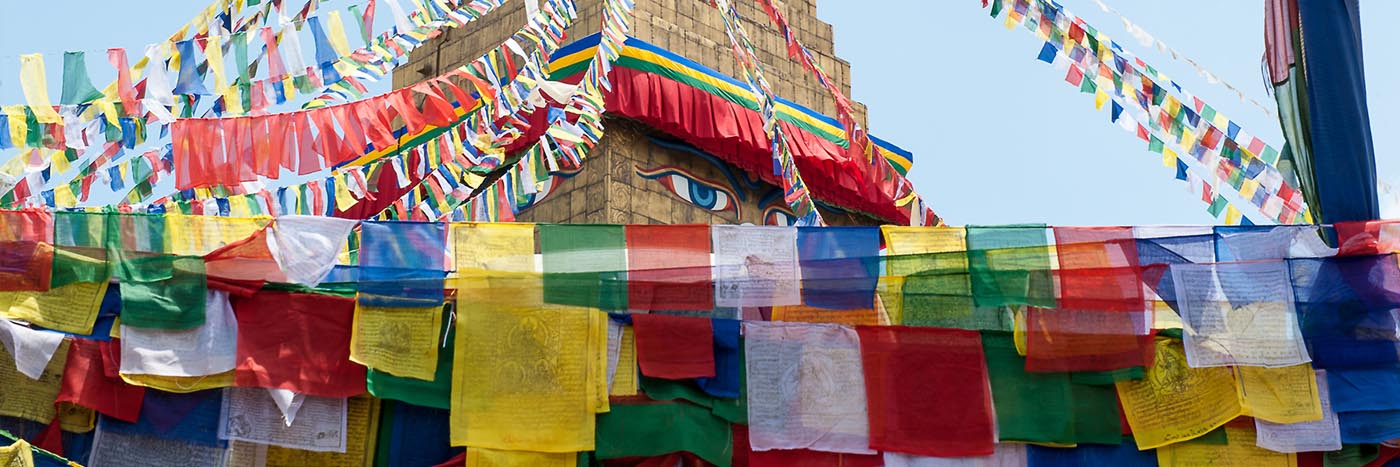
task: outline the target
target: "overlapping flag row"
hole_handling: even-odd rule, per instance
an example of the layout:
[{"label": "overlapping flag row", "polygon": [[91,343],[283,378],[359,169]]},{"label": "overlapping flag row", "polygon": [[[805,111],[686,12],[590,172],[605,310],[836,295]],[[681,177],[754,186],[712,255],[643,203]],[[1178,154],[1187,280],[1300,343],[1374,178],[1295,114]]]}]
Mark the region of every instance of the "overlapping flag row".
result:
[{"label": "overlapping flag row", "polygon": [[614,465],[659,456],[709,465],[917,465],[964,462],[1052,465],[1119,462],[1190,465],[1211,459],[1273,464],[1400,438],[1400,362],[1392,310],[1400,306],[1400,222],[1260,227],[1114,227],[972,226],[964,228],[587,225],[379,222],[313,217],[249,218],[5,210],[0,213],[0,341],[13,364],[0,365],[0,427],[44,449],[80,459],[149,459],[145,465],[216,464],[235,458],[258,465],[434,465],[459,455],[469,464]]},{"label": "overlapping flag row", "polygon": [[1147,143],[1149,150],[1162,156],[1163,164],[1176,170],[1177,179],[1190,183],[1193,194],[1199,194],[1213,217],[1225,216],[1226,224],[1257,223],[1302,223],[1309,219],[1302,194],[1277,167],[1281,151],[1244,130],[1241,126],[1126,49],[1090,24],[1052,0],[997,0],[992,3],[992,17],[1004,16],[1007,29],[1023,26],[1045,42],[1037,58],[1065,71],[1065,81],[1094,96],[1096,108],[1111,104],[1111,121]]},{"label": "overlapping flag row", "polygon": [[[206,18],[198,36],[147,49],[146,56],[127,72],[124,50],[113,55],[122,76],[104,97],[89,84],[80,52],[65,57],[65,93],[86,96],[70,104],[48,107],[7,106],[0,118],[0,149],[19,148],[22,154],[0,169],[0,190],[12,206],[41,195],[48,206],[71,207],[86,199],[94,183],[108,184],[114,193],[128,192],[139,200],[150,196],[156,182],[175,167],[170,147],[141,148],[164,139],[171,123],[200,113],[225,116],[266,115],[269,107],[289,102],[297,92],[316,98],[306,103],[307,108],[364,96],[366,83],[378,81],[406,59],[408,53],[449,27],[460,27],[500,6],[500,0],[479,0],[463,3],[435,0],[417,3],[411,15],[390,1],[397,29],[372,36],[373,2],[365,12],[356,14],[366,46],[351,50],[345,41],[337,10],[327,12],[329,27],[323,30],[313,1],[288,18],[282,2],[269,2],[249,16],[235,19],[238,7]],[[27,91],[46,98],[41,57],[26,63]],[[300,44],[303,24],[316,45],[316,66],[304,66]],[[173,88],[164,68],[181,71]],[[248,45],[264,47],[250,62]],[[213,96],[213,104],[199,107],[199,96]],[[233,61],[232,75],[225,77],[226,55]],[[35,109],[47,109],[61,118],[38,118],[43,112]],[[213,75],[215,92],[209,91],[203,80]],[[268,70],[263,79],[252,79],[262,65]],[[138,75],[151,63],[145,79]],[[197,59],[195,49],[205,51]]]}]

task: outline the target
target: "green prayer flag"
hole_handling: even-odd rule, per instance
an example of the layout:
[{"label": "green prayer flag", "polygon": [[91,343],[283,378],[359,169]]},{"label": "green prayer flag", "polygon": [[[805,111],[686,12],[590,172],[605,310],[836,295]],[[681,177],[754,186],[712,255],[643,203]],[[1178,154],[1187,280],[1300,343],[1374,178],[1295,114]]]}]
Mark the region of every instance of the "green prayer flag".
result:
[{"label": "green prayer flag", "polygon": [[1027,305],[1049,307],[1055,307],[1054,281],[1052,275],[1047,230],[1044,225],[1010,225],[1006,226],[967,226],[967,253],[974,303],[980,306],[998,306]]},{"label": "green prayer flag", "polygon": [[1379,445],[1375,444],[1343,444],[1342,449],[1338,451],[1326,452],[1323,457],[1323,465],[1326,467],[1359,467],[1368,464],[1378,458],[1380,453]]},{"label": "green prayer flag", "polygon": [[990,16],[994,18],[998,17],[1003,7],[1002,0],[993,0],[990,11]]},{"label": "green prayer flag", "polygon": [[637,404],[613,404],[607,413],[598,414],[596,426],[596,457],[603,460],[632,457],[649,457],[684,451],[689,452],[718,467],[731,467],[733,448],[731,424],[713,415],[707,408],[684,402],[661,402]]},{"label": "green prayer flag", "polygon": [[85,53],[80,51],[71,51],[64,54],[64,68],[60,104],[67,105],[83,104],[101,98],[103,94],[92,85],[85,64]]},{"label": "green prayer flag", "polygon": [[1279,151],[1270,146],[1266,146],[1260,157],[1263,161],[1271,165],[1277,165],[1280,155]]},{"label": "green prayer flag", "polygon": [[1154,135],[1151,135],[1149,143],[1149,150],[1154,153],[1161,154],[1163,153],[1165,147],[1164,145],[1164,141],[1160,139]]},{"label": "green prayer flag", "polygon": [[543,295],[546,302],[551,303],[591,307],[607,310],[624,310],[627,306],[627,269],[624,225],[569,225],[541,224],[539,228],[539,239],[543,260]]},{"label": "green prayer flag", "polygon": [[396,400],[416,405],[450,410],[451,377],[453,362],[455,329],[449,308],[444,307],[443,331],[438,335],[446,335],[438,352],[438,359],[433,381],[428,381],[412,378],[400,377],[370,369],[367,373],[367,384],[368,392],[378,398]]},{"label": "green prayer flag", "polygon": [[1121,427],[1117,402],[1116,389],[1112,386],[1095,386],[1074,384],[1069,373],[1034,373],[1025,371],[1025,359],[1017,354],[1012,335],[1004,332],[990,333],[984,331],[982,339],[995,408],[1000,440],[1064,444],[1090,443],[1097,444],[1117,444],[1121,439]]},{"label": "green prayer flag", "polygon": [[1217,113],[1214,108],[1207,104],[1202,109],[1200,113],[1202,119],[1208,121],[1213,121]]},{"label": "green prayer flag", "polygon": [[1210,205],[1208,206],[1207,211],[1209,213],[1214,217],[1218,217],[1225,208],[1228,202],[1222,195],[1217,194]]},{"label": "green prayer flag", "polygon": [[[741,396],[733,399],[717,397],[704,392],[691,380],[670,380],[639,375],[639,383],[641,391],[646,394],[648,398],[655,400],[684,400],[710,409],[714,415],[732,423],[747,425],[747,398],[746,389],[741,389]],[[741,370],[741,388],[746,388],[745,379]]]},{"label": "green prayer flag", "polygon": [[123,325],[159,329],[189,329],[202,325],[205,320],[205,298],[207,287],[203,258],[197,257],[168,256],[161,255],[124,261],[119,269],[124,271],[120,288],[122,305],[120,316]]}]

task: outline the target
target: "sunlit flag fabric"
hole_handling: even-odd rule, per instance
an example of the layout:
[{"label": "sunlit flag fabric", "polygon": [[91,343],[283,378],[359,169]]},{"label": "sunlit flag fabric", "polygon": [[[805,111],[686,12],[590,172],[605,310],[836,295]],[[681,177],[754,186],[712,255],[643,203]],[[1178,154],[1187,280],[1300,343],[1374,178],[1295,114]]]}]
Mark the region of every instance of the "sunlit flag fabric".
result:
[{"label": "sunlit flag fabric", "polygon": [[628,307],[637,310],[709,310],[714,308],[714,295],[710,261],[710,229],[708,225],[629,225],[625,227],[628,269]]},{"label": "sunlit flag fabric", "polygon": [[967,226],[967,254],[973,294],[977,305],[986,306],[1029,305],[1052,307],[1056,305],[1051,267],[1049,242],[1046,227],[1042,225],[1024,225],[1020,226]]},{"label": "sunlit flag fabric", "polygon": [[1275,367],[1296,365],[1310,361],[1299,326],[1287,263],[1279,260],[1246,263],[1180,264],[1171,266],[1173,286],[1177,292],[1180,313],[1185,324],[1184,343],[1189,363],[1194,367],[1237,365]]},{"label": "sunlit flag fabric", "polygon": [[884,226],[887,245],[887,275],[896,277],[903,276],[901,309],[902,323],[911,326],[928,326],[967,329],[1011,330],[1009,315],[994,307],[979,308],[974,304],[966,241],[967,231],[962,228],[924,228]]},{"label": "sunlit flag fabric", "polygon": [[584,306],[609,310],[622,310],[627,308],[627,281],[626,236],[623,226],[605,225],[539,225],[540,250],[543,256],[545,301],[549,303]]},{"label": "sunlit flag fabric", "polygon": [[239,297],[232,300],[238,324],[238,334],[236,379],[238,386],[287,389],[302,394],[325,397],[348,397],[364,393],[366,368],[349,360],[349,344],[355,299],[315,294],[264,291],[247,298]]},{"label": "sunlit flag fabric", "polygon": [[1057,261],[1058,305],[1062,309],[1108,311],[1141,311],[1144,307],[1137,248],[1131,227],[1054,227],[1054,232]]},{"label": "sunlit flag fabric", "polygon": [[443,293],[447,267],[446,262],[447,223],[380,222],[363,222],[361,226],[359,302],[365,305],[387,307],[426,307],[442,305]]},{"label": "sunlit flag fabric", "polygon": [[987,383],[987,369],[979,334],[973,331],[895,326],[862,326],[858,329],[868,405],[871,449],[928,456],[951,457],[988,456],[994,453],[996,434],[991,395]]},{"label": "sunlit flag fabric", "polygon": [[[121,372],[125,374],[145,374],[184,377],[213,375],[230,371],[236,367],[236,355],[238,327],[227,291],[209,290],[205,302],[205,319],[202,325],[186,330],[166,330],[122,325],[121,340]],[[171,346],[175,342],[183,344]]]},{"label": "sunlit flag fabric", "polygon": [[798,228],[797,242],[802,281],[804,303],[809,306],[835,309],[872,308],[875,289],[878,279],[880,232],[877,227],[845,227],[807,228]]},{"label": "sunlit flag fabric", "polygon": [[1026,369],[1033,372],[1108,371],[1150,366],[1154,350],[1150,330],[1151,313],[1147,311],[1089,311],[1028,307],[1026,313],[1026,330],[1025,335]]},{"label": "sunlit flag fabric", "polygon": [[15,291],[22,290],[41,291],[49,289],[54,252],[53,241],[53,216],[45,211],[33,211],[14,211],[0,212],[0,291]]}]

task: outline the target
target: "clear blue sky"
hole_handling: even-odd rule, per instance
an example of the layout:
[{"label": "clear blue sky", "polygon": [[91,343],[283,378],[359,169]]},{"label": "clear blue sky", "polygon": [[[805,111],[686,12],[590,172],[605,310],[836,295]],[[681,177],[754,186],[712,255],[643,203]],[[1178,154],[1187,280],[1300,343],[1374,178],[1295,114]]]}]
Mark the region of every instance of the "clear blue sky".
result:
[{"label": "clear blue sky", "polygon": [[[853,97],[871,106],[870,131],[917,154],[911,180],[935,210],[953,224],[1041,222],[1063,225],[1196,224],[1215,222],[1197,199],[1139,141],[1108,122],[1107,112],[1094,110],[1092,98],[1065,84],[1062,73],[1035,59],[1041,43],[1025,29],[1007,30],[974,0],[929,1],[923,0],[819,0],[818,16],[834,25],[837,54],[853,64]],[[165,38],[208,3],[202,0],[122,2],[27,2],[0,0],[0,103],[23,103],[18,81],[18,54],[43,52],[50,71],[51,96],[57,100],[63,50],[87,50],[90,72],[99,86],[112,78],[103,53],[107,47],[126,47],[134,61],[148,43]],[[1149,32],[1264,103],[1271,103],[1260,69],[1263,0],[1181,0],[1165,1],[1103,0]],[[1382,44],[1400,44],[1400,31],[1384,23],[1400,15],[1400,1],[1365,0],[1362,12],[1370,106],[1380,175],[1394,184],[1400,179],[1400,90],[1395,85],[1400,69],[1393,52]],[[1116,18],[1099,10],[1091,0],[1061,0],[1064,5],[1273,145],[1283,144],[1277,121],[1218,86],[1209,84],[1188,66],[1134,42]]]}]

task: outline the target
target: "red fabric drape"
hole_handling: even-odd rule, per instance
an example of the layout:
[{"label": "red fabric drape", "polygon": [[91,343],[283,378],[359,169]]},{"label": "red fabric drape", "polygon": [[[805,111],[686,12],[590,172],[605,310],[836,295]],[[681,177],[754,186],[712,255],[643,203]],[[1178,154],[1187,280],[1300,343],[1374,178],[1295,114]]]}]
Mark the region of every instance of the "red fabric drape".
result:
[{"label": "red fabric drape", "polygon": [[644,310],[709,310],[714,307],[710,260],[711,242],[709,225],[628,225],[625,232],[627,249],[629,308]]},{"label": "red fabric drape", "polygon": [[[773,174],[771,149],[759,113],[728,101],[723,98],[658,75],[630,68],[616,67],[610,77],[614,89],[604,96],[608,112],[632,118],[684,140],[775,185],[781,184],[778,176]],[[795,162],[804,180],[816,197],[836,205],[864,212],[897,224],[908,223],[908,215],[894,205],[895,179],[873,169],[868,161],[848,157],[846,149],[790,124],[781,122],[791,144]]]},{"label": "red fabric drape", "polygon": [[102,341],[77,338],[71,340],[59,394],[55,403],[67,402],[90,408],[107,416],[134,423],[139,419],[145,388],[128,384],[118,376],[119,362],[114,360],[120,353],[111,349],[118,341]]},{"label": "red fabric drape", "polygon": [[716,376],[713,346],[713,329],[710,319],[656,314],[632,314],[632,318],[636,339],[636,353],[641,373],[650,377],[670,379],[681,379]]},{"label": "red fabric drape", "polygon": [[233,297],[232,302],[238,324],[236,386],[278,388],[321,397],[350,397],[366,392],[366,368],[349,360],[349,347],[355,302],[353,298],[315,294],[263,291],[250,297]]},{"label": "red fabric drape", "polygon": [[979,333],[975,331],[920,327],[890,326],[858,326],[869,413],[870,448],[877,450],[943,457],[988,456],[994,454],[996,432],[987,369]]}]

